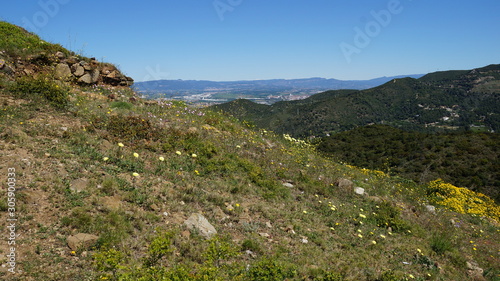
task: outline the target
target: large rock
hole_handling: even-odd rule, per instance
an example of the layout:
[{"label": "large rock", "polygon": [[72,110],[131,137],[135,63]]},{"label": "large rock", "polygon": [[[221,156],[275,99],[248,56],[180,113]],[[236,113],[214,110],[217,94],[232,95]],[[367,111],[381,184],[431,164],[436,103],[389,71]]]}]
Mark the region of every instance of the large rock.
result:
[{"label": "large rock", "polygon": [[85,74],[84,68],[80,65],[80,64],[76,63],[71,66],[71,70],[75,76],[80,77]]},{"label": "large rock", "polygon": [[335,185],[342,189],[348,190],[353,188],[354,184],[352,181],[344,178],[339,178],[335,183]]},{"label": "large rock", "polygon": [[65,80],[71,77],[72,75],[70,67],[65,63],[58,63],[55,69],[55,74],[56,78]]},{"label": "large rock", "polygon": [[90,74],[88,73],[85,74],[81,77],[78,79],[79,84],[80,83],[91,84],[92,82],[92,78]]},{"label": "large rock", "polygon": [[80,61],[80,65],[83,67],[84,67],[85,70],[89,71],[93,68],[92,67],[88,62],[84,61]]},{"label": "large rock", "polygon": [[65,58],[65,54],[60,51],[57,51],[55,54],[56,57],[60,59],[64,59]]},{"label": "large rock", "polygon": [[97,83],[99,79],[100,75],[100,71],[97,69],[95,69],[90,72],[91,78],[91,83]]},{"label": "large rock", "polygon": [[208,221],[203,215],[198,213],[194,213],[185,221],[184,222],[188,229],[197,231],[204,237],[208,239],[215,235],[217,232],[215,228]]},{"label": "large rock", "polygon": [[79,233],[73,236],[69,236],[67,239],[68,246],[69,246],[71,250],[76,251],[79,249],[86,249],[92,246],[96,243],[99,238],[100,237],[90,234],[83,233]]}]

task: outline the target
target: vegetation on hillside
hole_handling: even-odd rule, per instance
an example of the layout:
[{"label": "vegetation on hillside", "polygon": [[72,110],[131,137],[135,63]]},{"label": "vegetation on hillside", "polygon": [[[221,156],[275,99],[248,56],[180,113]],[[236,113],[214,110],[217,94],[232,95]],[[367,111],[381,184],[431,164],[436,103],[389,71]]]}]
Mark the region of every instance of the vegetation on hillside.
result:
[{"label": "vegetation on hillside", "polygon": [[491,133],[478,133],[466,132],[447,134],[434,134],[406,131],[383,125],[372,125],[336,134],[322,139],[318,146],[319,150],[340,161],[367,168],[381,170],[394,175],[398,175],[421,183],[425,183],[440,178],[450,183],[484,193],[500,201],[500,135]]},{"label": "vegetation on hillside", "polygon": [[[0,171],[3,179],[12,166],[16,172],[16,234],[17,274],[0,270],[1,278],[12,280],[321,280],[498,280],[500,276],[500,246],[499,207],[486,197],[471,191],[467,192],[441,181],[425,185],[375,170],[345,165],[324,157],[303,141],[271,132],[206,109],[195,108],[179,101],[143,101],[130,88],[99,85],[81,87],[58,81],[16,77],[9,86],[0,90]],[[189,229],[183,222],[194,213],[202,214],[219,233],[207,239],[197,228]],[[98,236],[98,242],[72,250],[68,246],[69,236],[84,232]],[[55,96],[64,97],[65,105],[60,108],[50,93],[34,99],[37,92],[16,89],[59,89]],[[0,225],[5,228],[9,211],[6,199],[0,202]],[[5,241],[0,245],[2,265],[9,249]],[[1,189],[0,198],[7,198],[7,190]]]}]

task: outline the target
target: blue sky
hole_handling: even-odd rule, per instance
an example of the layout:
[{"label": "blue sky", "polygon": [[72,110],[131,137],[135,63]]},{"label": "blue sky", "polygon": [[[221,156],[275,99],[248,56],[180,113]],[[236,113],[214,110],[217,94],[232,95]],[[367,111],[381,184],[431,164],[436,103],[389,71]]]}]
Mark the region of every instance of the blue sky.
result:
[{"label": "blue sky", "polygon": [[78,53],[116,64],[126,74],[138,81],[164,79],[185,79],[227,81],[283,78],[287,79],[317,77],[357,80],[404,74],[415,74],[454,69],[470,69],[500,62],[500,0],[465,1],[397,0],[203,0],[144,0],[140,1],[54,0],[26,1],[4,1],[0,10],[0,19],[22,26],[52,43],[58,43]]}]

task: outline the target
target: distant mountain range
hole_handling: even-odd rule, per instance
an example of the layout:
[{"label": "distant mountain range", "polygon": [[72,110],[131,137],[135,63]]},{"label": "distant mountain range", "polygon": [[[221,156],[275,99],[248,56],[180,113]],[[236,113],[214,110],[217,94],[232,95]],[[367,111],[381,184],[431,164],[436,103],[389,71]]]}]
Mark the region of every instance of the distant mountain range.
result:
[{"label": "distant mountain range", "polygon": [[343,80],[319,78],[297,79],[280,79],[264,80],[242,81],[231,81],[221,82],[198,80],[162,80],[142,82],[136,82],[134,86],[136,90],[149,98],[157,98],[161,97],[182,99],[192,101],[202,101],[225,102],[240,98],[244,98],[270,104],[277,101],[284,100],[293,100],[306,98],[313,94],[328,90],[345,89],[366,89],[378,86],[394,79],[406,77],[419,78],[423,74],[417,74],[413,75],[404,75],[388,77],[383,77],[367,80]]},{"label": "distant mountain range", "polygon": [[418,79],[410,78],[394,79],[380,86],[363,90],[336,90],[323,92],[302,100],[278,102],[271,105],[264,105],[241,99],[212,107],[217,110],[222,110],[231,114],[238,118],[253,122],[257,126],[281,133],[287,133],[299,137],[322,136],[370,124],[386,124],[406,129],[422,130],[447,130],[468,129],[490,131],[500,131],[500,64],[471,70],[443,71],[428,74]]}]

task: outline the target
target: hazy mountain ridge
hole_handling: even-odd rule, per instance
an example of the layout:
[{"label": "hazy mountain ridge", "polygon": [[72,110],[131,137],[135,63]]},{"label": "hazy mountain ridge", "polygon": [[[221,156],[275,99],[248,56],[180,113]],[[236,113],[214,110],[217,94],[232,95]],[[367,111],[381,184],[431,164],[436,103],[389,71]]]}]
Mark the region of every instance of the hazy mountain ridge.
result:
[{"label": "hazy mountain ridge", "polygon": [[402,128],[423,130],[427,129],[442,130],[467,129],[473,127],[491,131],[500,130],[500,65],[491,65],[486,67],[467,71],[460,71],[440,72],[428,74],[419,79],[408,78],[394,79],[380,86],[364,90],[352,91],[329,91],[315,95],[302,101],[289,101],[279,102],[267,107],[257,107],[251,110],[243,107],[252,107],[253,104],[240,101],[235,101],[214,106],[213,108],[225,111],[239,118],[254,122],[258,126],[276,131],[303,137],[314,136],[323,136],[336,132],[374,123],[383,124],[391,124]]},{"label": "hazy mountain ridge", "polygon": [[321,78],[291,79],[252,80],[244,81],[225,81],[221,82],[197,80],[162,80],[142,82],[136,82],[133,87],[139,92],[149,98],[166,97],[174,97],[187,100],[194,101],[216,99],[224,99],[228,101],[239,98],[257,99],[270,103],[280,100],[287,99],[302,99],[319,92],[327,90],[342,89],[365,89],[377,86],[393,79],[405,77],[421,77],[422,75],[404,75],[389,77],[383,77],[367,80],[342,80]]}]

